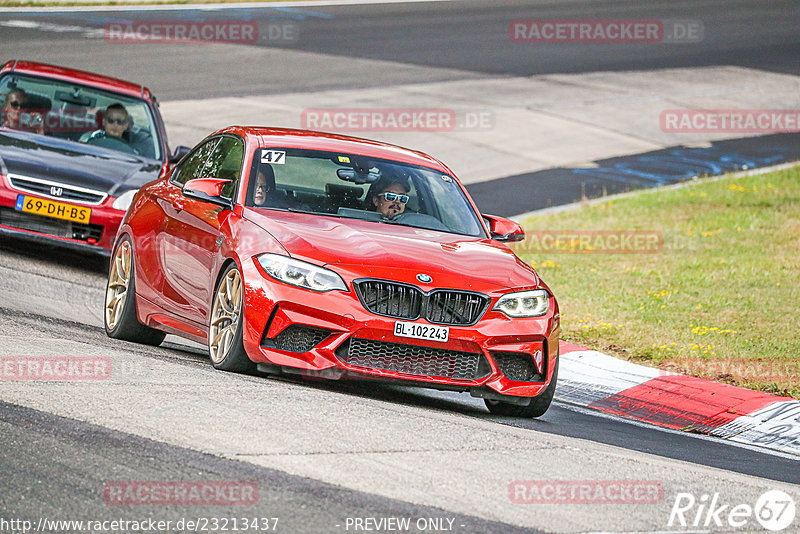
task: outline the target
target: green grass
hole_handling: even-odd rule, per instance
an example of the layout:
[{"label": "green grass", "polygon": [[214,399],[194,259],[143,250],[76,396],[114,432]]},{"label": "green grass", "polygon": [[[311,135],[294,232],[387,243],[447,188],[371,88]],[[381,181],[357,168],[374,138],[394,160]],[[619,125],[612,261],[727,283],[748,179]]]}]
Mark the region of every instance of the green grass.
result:
[{"label": "green grass", "polygon": [[546,252],[532,249],[529,241],[517,244],[515,251],[534,266],[556,295],[561,308],[563,339],[639,363],[772,393],[800,397],[800,165],[790,169],[756,176],[700,181],[681,188],[643,191],[616,200],[588,202],[584,207],[559,213],[533,216],[523,221],[526,232],[549,230],[649,230],[663,234],[663,249],[656,253],[618,254],[587,252]]}]

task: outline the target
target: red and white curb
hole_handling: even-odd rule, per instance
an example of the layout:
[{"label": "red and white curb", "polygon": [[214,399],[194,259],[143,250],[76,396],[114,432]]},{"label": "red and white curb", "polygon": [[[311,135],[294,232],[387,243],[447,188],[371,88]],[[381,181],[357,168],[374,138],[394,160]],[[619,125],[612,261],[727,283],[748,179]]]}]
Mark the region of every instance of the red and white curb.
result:
[{"label": "red and white curb", "polygon": [[555,399],[609,413],[651,423],[663,427],[716,436],[733,441],[800,455],[800,401],[639,365],[612,357],[602,353],[561,341],[559,375]]}]

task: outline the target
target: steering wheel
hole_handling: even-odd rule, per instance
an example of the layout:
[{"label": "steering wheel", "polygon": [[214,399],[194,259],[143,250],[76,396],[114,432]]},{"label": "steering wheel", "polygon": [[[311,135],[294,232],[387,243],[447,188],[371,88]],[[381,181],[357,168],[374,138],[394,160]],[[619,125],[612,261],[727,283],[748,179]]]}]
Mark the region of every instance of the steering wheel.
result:
[{"label": "steering wheel", "polygon": [[103,136],[101,137],[91,138],[86,141],[86,143],[91,145],[129,153],[132,154],[138,155],[138,152],[126,142],[124,140],[110,136]]}]

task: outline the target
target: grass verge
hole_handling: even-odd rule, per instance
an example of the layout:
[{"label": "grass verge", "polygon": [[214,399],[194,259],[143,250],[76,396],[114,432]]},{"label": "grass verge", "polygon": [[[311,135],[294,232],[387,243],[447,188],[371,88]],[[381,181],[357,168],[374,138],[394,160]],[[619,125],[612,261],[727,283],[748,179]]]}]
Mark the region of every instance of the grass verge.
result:
[{"label": "grass verge", "polygon": [[[786,170],[748,177],[728,177],[712,181],[699,181],[681,188],[642,191],[616,200],[588,202],[584,207],[564,212],[533,216],[522,221],[528,237],[513,248],[524,260],[533,264],[558,298],[561,307],[563,339],[646,365],[800,399],[800,180],[800,165]],[[600,253],[617,247],[609,237],[623,231],[642,231],[663,237],[663,249],[643,240],[633,253]],[[544,237],[564,233],[573,237],[555,242]]]}]

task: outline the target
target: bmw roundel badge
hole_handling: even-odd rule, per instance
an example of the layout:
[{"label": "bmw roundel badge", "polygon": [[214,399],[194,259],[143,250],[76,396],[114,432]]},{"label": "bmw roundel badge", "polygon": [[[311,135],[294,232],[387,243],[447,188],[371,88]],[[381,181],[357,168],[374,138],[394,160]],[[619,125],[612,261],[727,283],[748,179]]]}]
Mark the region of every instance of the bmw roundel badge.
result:
[{"label": "bmw roundel badge", "polygon": [[417,280],[422,283],[427,283],[425,284],[432,282],[432,277],[426,274],[417,274],[416,277]]}]

